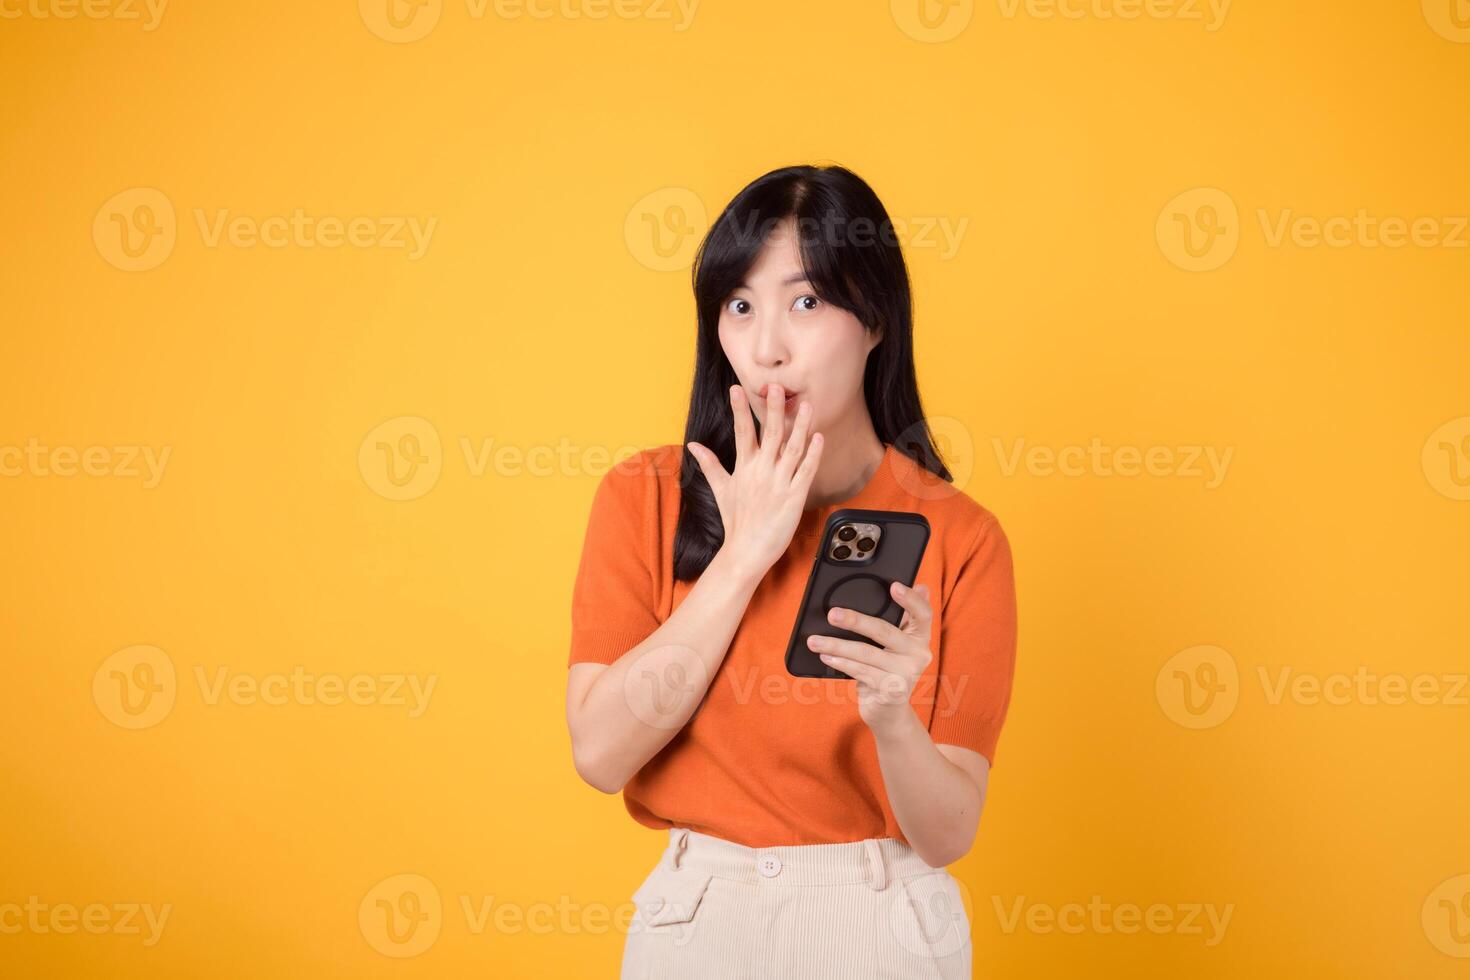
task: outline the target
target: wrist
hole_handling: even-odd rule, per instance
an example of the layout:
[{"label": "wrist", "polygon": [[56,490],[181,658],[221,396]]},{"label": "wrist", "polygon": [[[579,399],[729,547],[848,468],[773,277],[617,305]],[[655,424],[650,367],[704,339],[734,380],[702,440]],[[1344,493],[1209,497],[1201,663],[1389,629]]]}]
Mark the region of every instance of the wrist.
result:
[{"label": "wrist", "polygon": [[710,567],[718,566],[722,572],[736,582],[753,590],[764,577],[768,569],[740,553],[731,550],[728,546],[722,545],[711,561]]},{"label": "wrist", "polygon": [[907,742],[919,735],[927,735],[927,731],[910,703],[904,702],[874,718],[869,724],[876,740],[881,743],[897,744]]}]

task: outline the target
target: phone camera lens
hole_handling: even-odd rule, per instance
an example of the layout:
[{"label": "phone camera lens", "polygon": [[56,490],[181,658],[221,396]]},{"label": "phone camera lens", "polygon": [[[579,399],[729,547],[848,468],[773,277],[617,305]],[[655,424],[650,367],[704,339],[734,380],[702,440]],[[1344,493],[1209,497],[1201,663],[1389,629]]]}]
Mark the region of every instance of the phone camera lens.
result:
[{"label": "phone camera lens", "polygon": [[858,551],[867,551],[872,549],[875,545],[873,538],[865,537],[858,541],[857,545]]},{"label": "phone camera lens", "polygon": [[839,560],[846,560],[851,554],[851,549],[845,545],[838,545],[833,552],[833,556]]},{"label": "phone camera lens", "polygon": [[842,541],[851,541],[857,534],[856,529],[849,525],[841,528],[837,533],[837,538]]}]

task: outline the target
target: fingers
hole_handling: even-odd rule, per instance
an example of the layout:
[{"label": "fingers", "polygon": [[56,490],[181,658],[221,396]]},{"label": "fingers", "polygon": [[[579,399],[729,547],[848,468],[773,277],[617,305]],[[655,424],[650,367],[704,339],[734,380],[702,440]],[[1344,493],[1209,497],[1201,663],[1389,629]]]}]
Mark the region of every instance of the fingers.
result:
[{"label": "fingers", "polygon": [[893,625],[882,619],[846,608],[835,607],[828,612],[828,621],[832,624],[870,638],[882,646],[894,652],[907,652],[914,638]]},{"label": "fingers", "polygon": [[789,478],[799,462],[801,454],[804,448],[813,413],[809,401],[801,400],[790,434],[782,451],[777,465],[779,470]]},{"label": "fingers", "polygon": [[710,485],[711,489],[718,495],[722,494],[726,482],[729,478],[729,474],[725,471],[717,456],[711,450],[696,442],[689,442],[687,447],[695,459]]},{"label": "fingers", "polygon": [[901,674],[839,655],[824,654],[819,658],[825,663],[839,670],[856,681],[861,688],[865,687],[871,691],[895,700],[905,699],[909,696],[910,686]]},{"label": "fingers", "polygon": [[760,451],[773,461],[781,444],[784,431],[784,408],[785,392],[778,384],[768,384],[767,389],[765,418],[762,428]]},{"label": "fingers", "polygon": [[859,640],[850,640],[817,634],[808,637],[808,647],[822,656],[824,660],[828,657],[833,656],[855,663],[864,664],[886,672],[901,673],[904,668],[903,656],[898,652],[887,650]]},{"label": "fingers", "polygon": [[921,639],[927,649],[932,627],[932,608],[928,600],[928,586],[922,584],[910,589],[896,581],[890,585],[890,596],[906,611],[900,630]]},{"label": "fingers", "polygon": [[864,684],[876,690],[880,689],[884,677],[893,676],[884,671],[840,657],[823,654],[820,658],[824,663],[839,670],[859,683]]},{"label": "fingers", "polygon": [[737,469],[756,452],[756,443],[753,418],[742,386],[737,384],[731,386],[729,393],[734,424],[734,438],[736,450],[736,463]]},{"label": "fingers", "polygon": [[819,467],[824,440],[821,433],[817,432],[812,435],[809,441],[802,461],[792,478],[792,488],[801,493],[804,499]]}]

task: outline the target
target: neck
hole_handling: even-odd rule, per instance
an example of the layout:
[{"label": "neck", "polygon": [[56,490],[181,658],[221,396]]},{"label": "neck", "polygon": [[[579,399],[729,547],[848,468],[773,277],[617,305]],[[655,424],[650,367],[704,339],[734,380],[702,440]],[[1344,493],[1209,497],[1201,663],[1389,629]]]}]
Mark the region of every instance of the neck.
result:
[{"label": "neck", "polygon": [[886,447],[878,437],[864,406],[859,418],[852,418],[847,424],[823,432],[824,443],[821,462],[808,493],[806,509],[825,506],[849,499],[863,489],[876,472],[884,457]]}]

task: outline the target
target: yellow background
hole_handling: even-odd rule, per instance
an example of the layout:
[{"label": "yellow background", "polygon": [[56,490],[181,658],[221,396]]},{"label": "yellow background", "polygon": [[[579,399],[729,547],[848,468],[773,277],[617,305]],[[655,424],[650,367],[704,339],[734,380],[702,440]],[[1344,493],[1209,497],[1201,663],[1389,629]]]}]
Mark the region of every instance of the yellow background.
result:
[{"label": "yellow background", "polygon": [[[1464,625],[1470,507],[1455,477],[1470,471],[1466,247],[1271,244],[1280,215],[1454,218],[1470,213],[1470,44],[1447,3],[1234,2],[1221,23],[1156,14],[1125,21],[1089,0],[1075,19],[995,2],[930,8],[927,28],[912,3],[703,1],[682,31],[677,7],[642,2],[640,18],[506,15],[445,0],[417,12],[437,19],[419,40],[402,40],[372,3],[171,3],[153,29],[118,16],[62,18],[63,0],[7,0],[0,23],[2,446],[170,448],[163,479],[22,471],[1,478],[0,903],[170,905],[163,937],[0,931],[0,973],[8,977],[421,977],[615,976],[623,937],[597,910],[619,914],[666,841],[575,777],[562,714],[570,594],[589,502],[609,456],[681,439],[695,337],[686,249],[743,183],[784,163],[842,162],[871,182],[895,217],[967,224],[954,254],[910,243],[921,389],[977,499],[999,515],[1015,548],[1021,621],[1015,695],[976,848],[952,869],[968,890],[977,977],[1464,976],[1470,931],[1465,756],[1470,706],[1272,701],[1259,673],[1453,675],[1470,669]],[[437,220],[428,249],[210,243],[195,217],[292,215]],[[314,675],[436,677],[429,707],[206,699],[195,672],[262,678],[300,668]],[[998,908],[1084,904],[1234,906],[1223,937],[1004,927]],[[1187,473],[1131,477],[1002,465],[1015,443],[1056,451],[1093,440],[1116,447],[1211,447],[1234,454],[1218,487]],[[379,954],[358,918],[380,881],[421,874],[442,900],[433,941],[406,959]],[[175,702],[147,728],[115,724],[104,660],[143,644],[176,668]],[[1238,670],[1228,718],[1192,729],[1168,697],[1171,658],[1203,646],[1224,650]],[[142,215],[115,194],[153,188],[175,210],[173,251],[151,268],[126,272],[106,229]],[[1237,211],[1216,268],[1190,272],[1167,228],[1205,222],[1196,189],[1217,189]],[[395,489],[375,453],[431,431],[418,446],[432,485]],[[491,899],[555,921],[474,931],[462,908]],[[471,463],[486,446],[569,447],[550,467]],[[695,231],[659,253],[650,225]]]}]

